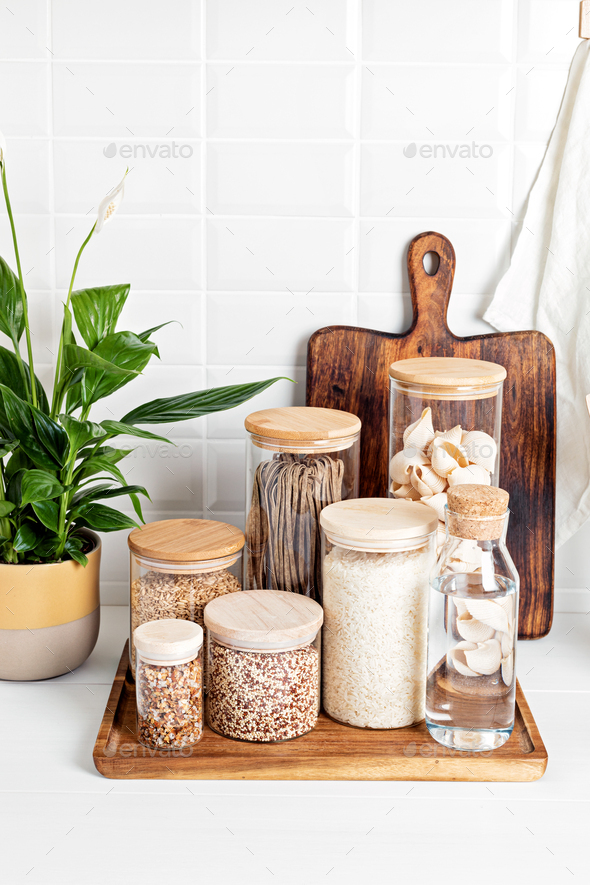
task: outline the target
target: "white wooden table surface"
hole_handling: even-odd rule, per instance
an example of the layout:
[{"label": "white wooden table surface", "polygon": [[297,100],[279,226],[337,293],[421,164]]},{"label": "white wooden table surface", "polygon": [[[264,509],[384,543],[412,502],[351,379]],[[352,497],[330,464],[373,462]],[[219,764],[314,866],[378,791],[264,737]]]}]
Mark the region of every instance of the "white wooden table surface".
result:
[{"label": "white wooden table surface", "polygon": [[590,667],[590,614],[557,614],[550,637],[536,642],[520,643],[518,674],[549,753],[548,771],[540,781],[527,784],[506,783],[316,782],[119,781],[103,779],[93,767],[92,749],[128,628],[128,610],[122,607],[104,607],[100,640],[91,658],[73,674],[43,683],[0,683],[1,722],[0,881],[5,885],[24,882],[63,885],[193,883],[323,883],[394,882],[405,885],[417,882],[456,885],[462,881],[484,885],[518,883],[590,882]]}]

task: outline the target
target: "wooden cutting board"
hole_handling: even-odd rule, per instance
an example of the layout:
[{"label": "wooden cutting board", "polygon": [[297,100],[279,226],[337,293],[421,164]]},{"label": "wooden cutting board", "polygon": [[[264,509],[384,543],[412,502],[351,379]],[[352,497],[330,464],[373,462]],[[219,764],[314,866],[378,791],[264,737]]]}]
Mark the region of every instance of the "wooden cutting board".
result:
[{"label": "wooden cutting board", "polygon": [[[500,472],[500,485],[509,492],[511,513],[507,544],[521,578],[519,637],[525,639],[543,638],[549,631],[552,623],[553,601],[555,516],[555,355],[550,340],[537,330],[458,337],[449,330],[446,318],[455,269],[455,254],[451,242],[442,234],[428,231],[415,237],[408,248],[408,268],[414,316],[411,328],[403,335],[346,326],[325,327],[312,334],[308,345],[306,405],[346,410],[359,416],[363,425],[361,436],[361,496],[386,496],[388,484],[388,451],[389,365],[396,360],[424,356],[474,358],[500,364],[508,370],[504,388]],[[439,255],[439,268],[432,276],[425,272],[423,258],[429,251]]]},{"label": "wooden cutting board", "polygon": [[180,750],[148,749],[139,744],[136,737],[136,710],[135,685],[129,668],[128,641],[124,648],[96,741],[93,754],[95,767],[104,777],[121,779],[282,780],[408,780],[431,781],[533,781],[542,777],[547,767],[548,755],[519,683],[516,689],[516,713],[513,733],[505,745],[490,753],[447,750],[430,737],[424,722],[412,727],[384,730],[352,728],[336,723],[321,712],[317,725],[311,732],[296,739],[273,744],[252,743],[224,738],[205,726],[201,741],[193,747]]}]

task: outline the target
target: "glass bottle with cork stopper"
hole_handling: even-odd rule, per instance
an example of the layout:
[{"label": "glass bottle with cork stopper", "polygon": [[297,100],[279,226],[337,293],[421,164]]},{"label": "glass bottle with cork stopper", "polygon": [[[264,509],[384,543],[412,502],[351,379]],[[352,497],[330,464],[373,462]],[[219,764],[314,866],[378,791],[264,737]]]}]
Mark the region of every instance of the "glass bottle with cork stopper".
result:
[{"label": "glass bottle with cork stopper", "polygon": [[270,589],[296,592],[321,602],[320,512],[326,506],[338,501],[358,497],[360,419],[352,413],[332,409],[309,407],[287,407],[259,411],[251,414],[244,421],[248,433],[246,498],[247,510],[244,589]]},{"label": "glass bottle with cork stopper", "polygon": [[432,574],[429,610],[428,671],[426,694],[426,724],[431,735],[440,743],[456,749],[479,751],[496,749],[509,739],[514,725],[516,676],[515,661],[518,620],[519,577],[505,545],[508,516],[508,493],[502,489],[474,484],[449,489],[446,518],[447,538]]}]

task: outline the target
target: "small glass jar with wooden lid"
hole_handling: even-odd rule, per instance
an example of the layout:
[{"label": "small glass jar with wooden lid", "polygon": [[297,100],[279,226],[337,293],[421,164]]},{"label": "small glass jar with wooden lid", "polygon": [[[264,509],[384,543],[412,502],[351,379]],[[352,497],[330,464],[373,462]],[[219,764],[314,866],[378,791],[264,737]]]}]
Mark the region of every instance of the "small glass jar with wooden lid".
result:
[{"label": "small glass jar with wooden lid", "polygon": [[440,540],[444,537],[444,513],[448,489],[458,485],[474,483],[497,486],[499,481],[500,446],[503,384],[506,377],[505,367],[481,360],[446,357],[421,357],[394,362],[389,369],[390,391],[389,491],[391,497],[420,500],[436,510],[440,523]]},{"label": "small glass jar with wooden lid", "polygon": [[[200,519],[172,519],[149,523],[132,531],[128,539],[130,554],[130,600],[131,638],[138,626],[146,622],[172,618],[191,621],[203,626],[203,611],[206,604],[216,597],[242,590],[242,553],[245,539],[241,530],[227,523]],[[132,669],[135,674],[135,655],[132,641]]]},{"label": "small glass jar with wooden lid", "polygon": [[208,658],[210,679],[206,705],[208,726],[219,734],[237,740],[270,743],[293,739],[311,731],[317,722],[320,702],[320,650],[323,613],[321,606],[305,596],[265,589],[218,598],[207,605],[204,616],[209,638]]},{"label": "small glass jar with wooden lid", "polygon": [[132,639],[137,662],[136,676],[137,730],[139,743],[150,748],[181,749],[192,746],[201,739],[203,728],[203,671],[202,662],[203,628],[197,624],[179,619],[164,619],[141,624],[134,632]]},{"label": "small glass jar with wooden lid", "polygon": [[259,411],[249,415],[245,422],[247,433],[247,500],[245,589],[271,589],[296,592],[321,601],[320,512],[326,505],[358,496],[359,481],[360,419],[351,413],[326,408],[304,407],[286,407]]}]

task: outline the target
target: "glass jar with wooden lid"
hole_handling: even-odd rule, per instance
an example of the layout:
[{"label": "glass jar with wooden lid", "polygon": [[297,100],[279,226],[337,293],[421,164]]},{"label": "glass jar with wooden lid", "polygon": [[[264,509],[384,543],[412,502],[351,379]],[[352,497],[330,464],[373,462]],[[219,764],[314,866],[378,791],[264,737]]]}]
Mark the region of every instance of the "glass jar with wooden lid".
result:
[{"label": "glass jar with wooden lid", "polygon": [[209,669],[210,679],[206,705],[208,726],[221,735],[238,740],[269,743],[293,739],[310,731],[317,723],[320,699],[320,649],[323,612],[319,604],[304,596],[275,590],[254,590],[215,599],[207,605],[204,615],[209,637]]},{"label": "glass jar with wooden lid", "polygon": [[421,357],[394,362],[389,368],[390,388],[389,492],[391,497],[422,501],[436,510],[440,524],[439,541],[444,541],[444,523],[448,489],[463,484],[480,484],[497,486],[499,481],[500,444],[502,412],[502,394],[506,371],[504,367],[487,361],[447,357]]},{"label": "glass jar with wooden lid", "polygon": [[350,413],[332,409],[308,407],[287,407],[258,411],[248,416],[244,424],[248,433],[247,454],[247,500],[245,589],[271,589],[296,592],[321,601],[320,512],[326,505],[358,496],[359,474],[359,450],[361,423],[358,417]]},{"label": "glass jar with wooden lid", "polygon": [[323,634],[323,707],[330,717],[347,725],[365,728],[388,729],[413,725],[424,718],[429,576],[435,561],[436,514],[420,502],[394,501],[388,498],[361,498],[333,504],[323,510],[320,517],[322,528],[324,629]]},{"label": "glass jar with wooden lid", "polygon": [[178,619],[164,619],[141,624],[133,633],[133,644],[137,660],[136,675],[137,729],[138,741],[149,748],[180,749],[192,746],[201,739],[203,728],[203,677],[202,658],[203,630],[198,624]]},{"label": "glass jar with wooden lid", "polygon": [[[172,618],[191,621],[203,626],[203,611],[206,604],[216,597],[242,590],[242,553],[245,539],[241,530],[227,523],[201,519],[172,519],[149,523],[132,531],[128,538],[130,553],[130,601],[131,637],[138,626],[146,622]],[[135,655],[132,641],[132,669],[135,674]]]}]

